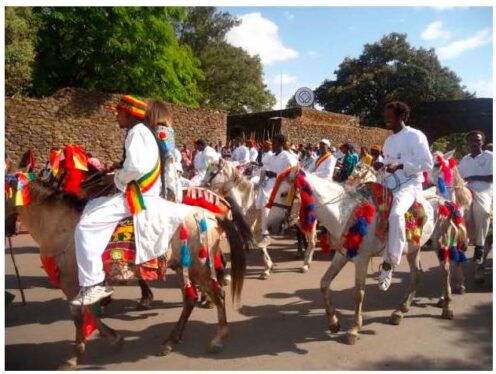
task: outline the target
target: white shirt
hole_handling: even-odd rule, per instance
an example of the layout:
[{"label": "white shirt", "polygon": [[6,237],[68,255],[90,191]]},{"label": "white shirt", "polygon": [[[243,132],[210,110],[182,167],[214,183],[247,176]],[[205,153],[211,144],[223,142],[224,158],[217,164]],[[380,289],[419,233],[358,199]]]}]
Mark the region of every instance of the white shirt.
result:
[{"label": "white shirt", "polygon": [[[416,183],[421,184],[423,180],[422,172],[431,170],[433,166],[433,161],[426,136],[419,130],[406,126],[401,131],[391,134],[386,140],[383,147],[384,164],[389,165],[395,163],[399,163],[403,164],[403,169],[399,169],[394,173],[399,179],[400,184],[411,183]],[[392,178],[391,174],[387,173],[386,178]]]},{"label": "white shirt", "polygon": [[197,152],[194,159],[194,167],[198,172],[202,171],[206,171],[209,163],[214,162],[218,162],[220,157],[219,156],[217,152],[211,147],[210,146],[206,146],[204,150],[200,152]]},{"label": "white shirt", "polygon": [[334,174],[334,170],[336,165],[337,159],[332,155],[330,155],[327,159],[320,163],[320,164],[317,168],[316,166],[317,162],[320,158],[314,159],[313,163],[309,169],[310,172],[316,176],[323,178],[331,179],[332,180]]},{"label": "white shirt", "polygon": [[258,154],[258,150],[254,147],[253,147],[249,149],[249,158],[251,162],[256,162],[257,160]]},{"label": "white shirt", "polygon": [[272,151],[267,151],[269,152],[264,152],[262,155],[261,161],[264,167],[269,163],[271,159],[274,154]]},{"label": "white shirt", "polygon": [[240,145],[232,152],[231,161],[236,161],[240,164],[248,163],[250,160],[250,153],[249,149],[245,146],[244,145]]},{"label": "white shirt", "polygon": [[[458,169],[462,177],[465,178],[472,176],[489,176],[494,174],[492,169],[493,163],[493,153],[487,150],[473,158],[470,154],[463,157],[458,166]],[[480,191],[492,188],[492,182],[478,181],[470,181],[468,183],[469,187],[477,191]]]},{"label": "white shirt", "polygon": [[285,170],[286,168],[298,165],[297,164],[297,158],[288,151],[283,150],[278,154],[273,154],[268,163],[265,167],[266,169],[275,173],[278,174]]}]

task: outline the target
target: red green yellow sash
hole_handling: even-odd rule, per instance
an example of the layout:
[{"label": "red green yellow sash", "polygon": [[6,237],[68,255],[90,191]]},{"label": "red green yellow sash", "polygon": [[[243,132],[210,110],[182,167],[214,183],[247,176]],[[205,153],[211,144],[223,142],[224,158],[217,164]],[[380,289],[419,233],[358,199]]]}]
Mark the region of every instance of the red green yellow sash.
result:
[{"label": "red green yellow sash", "polygon": [[332,155],[330,154],[332,153],[328,152],[319,157],[315,163],[315,169],[316,169],[326,160]]},{"label": "red green yellow sash", "polygon": [[132,215],[139,213],[146,208],[142,194],[148,191],[155,183],[158,179],[160,174],[160,161],[158,161],[154,169],[136,181],[128,183],[126,191],[126,198],[130,212]]}]

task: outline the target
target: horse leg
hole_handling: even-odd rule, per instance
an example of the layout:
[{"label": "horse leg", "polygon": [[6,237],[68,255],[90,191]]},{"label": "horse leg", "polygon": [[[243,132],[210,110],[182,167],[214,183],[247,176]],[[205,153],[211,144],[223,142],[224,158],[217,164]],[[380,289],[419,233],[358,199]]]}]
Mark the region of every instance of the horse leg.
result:
[{"label": "horse leg", "polygon": [[331,290],[330,288],[332,280],[337,276],[347,262],[348,260],[341,252],[337,252],[330,266],[326,272],[321,279],[321,290],[324,299],[326,312],[328,320],[329,328],[332,333],[336,333],[339,331],[340,327],[339,321],[336,315],[336,310],[333,304],[331,294]]},{"label": "horse leg", "polygon": [[73,370],[77,368],[78,363],[80,363],[84,357],[86,347],[82,332],[83,320],[82,308],[77,308],[71,307],[71,313],[76,331],[76,336],[75,341],[74,352],[72,356],[68,359],[59,365],[58,370]]},{"label": "horse leg", "polygon": [[346,337],[347,344],[354,345],[358,337],[358,333],[362,326],[363,321],[362,316],[362,309],[365,291],[366,280],[369,258],[361,258],[355,260],[355,317],[352,328],[347,332]]},{"label": "horse leg", "polygon": [[111,328],[107,325],[101,321],[101,320],[98,316],[94,315],[99,333],[104,338],[109,342],[111,346],[118,348],[121,348],[124,342],[124,340],[122,336],[115,330]]},{"label": "horse leg", "polygon": [[312,262],[315,249],[315,232],[313,229],[312,232],[305,236],[307,243],[305,254],[304,264],[303,265],[301,269],[302,274],[303,273],[307,273],[309,270],[311,263]]},{"label": "horse leg", "polygon": [[441,267],[443,275],[443,298],[442,307],[443,309],[442,314],[442,318],[447,319],[453,319],[453,310],[449,307],[452,300],[451,292],[450,277],[450,261],[443,262],[445,261],[441,262]]},{"label": "horse leg", "polygon": [[301,231],[299,227],[297,226],[295,226],[296,230],[297,244],[297,252],[295,255],[295,259],[299,259],[302,257],[304,244],[303,240],[303,236]]},{"label": "horse leg", "polygon": [[395,325],[399,325],[404,317],[404,313],[407,313],[415,296],[420,280],[421,269],[420,268],[420,248],[415,248],[416,250],[407,254],[407,259],[409,264],[410,270],[410,283],[409,288],[405,297],[399,308],[392,313],[390,320],[391,324]]},{"label": "horse leg", "polygon": [[151,308],[151,304],[153,301],[154,296],[149,286],[145,280],[141,279],[138,280],[142,295],[140,300],[136,308],[139,311],[145,310],[149,310]]},{"label": "horse leg", "polygon": [[223,289],[219,287],[215,288],[210,284],[206,289],[206,291],[217,308],[218,320],[218,324],[216,333],[214,337],[209,344],[208,348],[208,352],[213,353],[217,353],[223,350],[224,344],[223,342],[228,335],[227,319],[226,315],[225,300],[225,293]]},{"label": "horse leg", "polygon": [[266,247],[262,247],[261,250],[263,255],[264,265],[264,270],[262,274],[260,274],[259,279],[261,279],[265,280],[269,278],[274,265],[269,255],[268,251]]},{"label": "horse leg", "polygon": [[165,356],[169,354],[173,349],[174,344],[179,343],[181,340],[184,329],[187,322],[195,306],[195,301],[188,298],[186,294],[185,295],[182,267],[177,267],[176,272],[183,299],[183,309],[180,317],[178,321],[168,337],[161,345],[157,356]]},{"label": "horse leg", "polygon": [[464,275],[463,264],[458,262],[453,264],[454,270],[454,276],[455,284],[454,288],[453,293],[460,294],[464,294],[466,290],[465,283],[465,277]]}]

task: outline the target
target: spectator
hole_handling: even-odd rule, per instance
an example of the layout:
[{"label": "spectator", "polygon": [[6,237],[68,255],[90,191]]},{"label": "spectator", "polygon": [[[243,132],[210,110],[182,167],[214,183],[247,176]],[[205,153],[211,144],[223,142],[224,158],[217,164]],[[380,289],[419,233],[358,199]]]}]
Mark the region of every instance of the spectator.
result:
[{"label": "spectator", "polygon": [[247,140],[246,144],[248,148],[249,152],[249,156],[250,162],[256,162],[258,157],[258,151],[255,146],[255,142],[252,140]]},{"label": "spectator", "polygon": [[365,164],[370,165],[371,165],[373,158],[371,154],[369,152],[367,147],[363,146],[362,145],[360,152],[360,161]]},{"label": "spectator", "polygon": [[371,147],[370,152],[370,153],[372,157],[372,166],[375,162],[379,162],[383,163],[382,150],[381,146],[379,145],[375,145]]},{"label": "spectator", "polygon": [[183,170],[187,170],[190,168],[192,161],[192,154],[188,147],[186,143],[184,143],[181,152],[181,160]]},{"label": "spectator", "polygon": [[302,161],[302,165],[304,169],[309,170],[309,168],[313,165],[315,160],[317,157],[316,153],[314,152],[312,144],[308,143],[306,147],[305,148],[305,154]]},{"label": "spectator", "polygon": [[354,146],[350,143],[346,143],[343,148],[345,155],[342,162],[342,166],[339,181],[343,182],[347,180],[352,173],[356,165],[359,161],[359,156],[354,150]]}]

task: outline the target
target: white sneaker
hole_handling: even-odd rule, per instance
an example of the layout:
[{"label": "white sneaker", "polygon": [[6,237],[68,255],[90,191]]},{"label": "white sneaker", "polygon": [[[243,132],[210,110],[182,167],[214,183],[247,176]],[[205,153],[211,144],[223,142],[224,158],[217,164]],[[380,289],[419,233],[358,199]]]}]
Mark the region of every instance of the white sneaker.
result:
[{"label": "white sneaker", "polygon": [[80,306],[91,305],[101,300],[102,299],[112,295],[113,291],[112,287],[107,287],[99,285],[87,287],[82,287],[79,293],[70,303],[74,306]]},{"label": "white sneaker", "polygon": [[392,268],[390,270],[386,270],[382,268],[381,269],[378,278],[379,289],[383,291],[387,291],[389,288],[391,284],[393,271]]}]

